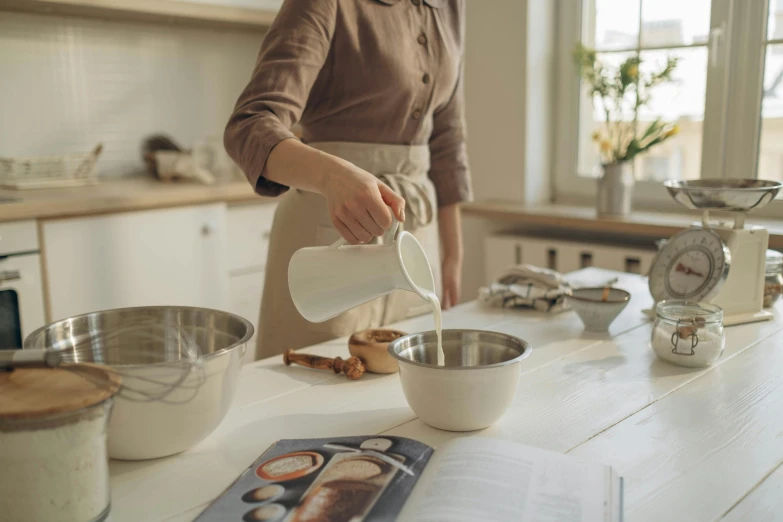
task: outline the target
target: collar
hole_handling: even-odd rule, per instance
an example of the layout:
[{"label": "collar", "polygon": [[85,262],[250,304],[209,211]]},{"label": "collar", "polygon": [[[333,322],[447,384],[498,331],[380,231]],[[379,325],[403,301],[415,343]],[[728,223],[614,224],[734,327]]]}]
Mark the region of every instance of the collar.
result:
[{"label": "collar", "polygon": [[[448,0],[423,0],[428,6],[435,8],[441,8],[446,6]],[[382,3],[388,5],[394,5],[398,3],[403,0],[376,0]]]}]

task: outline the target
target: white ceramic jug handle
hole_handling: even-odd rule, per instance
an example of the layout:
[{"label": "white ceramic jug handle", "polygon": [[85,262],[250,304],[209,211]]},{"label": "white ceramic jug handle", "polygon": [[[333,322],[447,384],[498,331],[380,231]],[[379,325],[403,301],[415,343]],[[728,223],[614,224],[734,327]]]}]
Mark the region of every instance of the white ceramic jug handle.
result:
[{"label": "white ceramic jug handle", "polygon": [[[401,225],[397,218],[393,214],[393,220],[391,228],[393,232],[392,238],[395,243],[401,231]],[[331,245],[330,248],[338,248],[341,246],[348,244],[348,243],[345,239],[341,237],[341,238]]]}]

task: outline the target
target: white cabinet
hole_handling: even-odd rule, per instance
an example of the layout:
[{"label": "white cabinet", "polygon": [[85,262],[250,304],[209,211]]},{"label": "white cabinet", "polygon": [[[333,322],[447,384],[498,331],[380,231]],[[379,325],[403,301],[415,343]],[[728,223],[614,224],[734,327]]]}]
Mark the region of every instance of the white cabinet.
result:
[{"label": "white cabinet", "polygon": [[[228,238],[227,242],[229,277],[229,305],[227,310],[251,321],[257,332],[260,308],[271,227],[276,205],[270,202],[229,206],[228,211]],[[245,361],[250,362],[255,359],[255,337],[250,341]]]},{"label": "white cabinet", "polygon": [[51,319],[56,320],[81,313],[120,307],[158,305],[183,305],[227,309],[228,291],[226,204],[205,205],[48,221],[42,222],[42,235]]}]

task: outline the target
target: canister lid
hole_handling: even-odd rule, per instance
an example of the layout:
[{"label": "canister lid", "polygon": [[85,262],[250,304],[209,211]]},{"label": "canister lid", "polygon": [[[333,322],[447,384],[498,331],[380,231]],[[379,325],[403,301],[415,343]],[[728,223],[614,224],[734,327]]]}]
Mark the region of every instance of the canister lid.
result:
[{"label": "canister lid", "polygon": [[80,363],[66,368],[28,368],[18,369],[8,372],[0,371],[0,421],[8,421],[42,419],[53,416],[75,412],[100,403],[111,397],[119,390],[121,377],[107,366]]},{"label": "canister lid", "polygon": [[771,249],[766,251],[766,272],[777,272],[783,269],[783,253]]}]

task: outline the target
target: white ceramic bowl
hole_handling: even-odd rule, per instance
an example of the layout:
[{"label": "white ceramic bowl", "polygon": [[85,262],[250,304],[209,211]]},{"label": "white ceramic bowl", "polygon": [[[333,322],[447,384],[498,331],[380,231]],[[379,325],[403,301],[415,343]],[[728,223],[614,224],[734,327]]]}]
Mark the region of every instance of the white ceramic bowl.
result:
[{"label": "white ceramic bowl", "polygon": [[[228,411],[236,389],[247,342],[253,335],[253,326],[245,319],[222,311],[184,307],[141,307],[95,312],[58,321],[33,332],[25,340],[24,349],[43,348],[63,350],[63,360],[100,362],[117,369],[123,377],[124,387],[117,396],[108,429],[108,453],[111,458],[127,460],[142,460],[167,456],[190,449],[210,434],[218,425]],[[158,335],[157,339],[139,335],[139,329],[127,329],[138,324],[166,324],[167,328],[187,334],[196,344],[203,358],[203,366],[196,368],[182,362],[185,358],[181,337]],[[135,391],[150,394],[159,400],[147,400]]]},{"label": "white ceramic bowl", "polygon": [[434,331],[408,335],[392,342],[388,348],[390,354],[398,361],[401,384],[408,404],[423,422],[436,428],[452,431],[470,431],[486,428],[502,416],[513,400],[519,383],[522,361],[529,356],[532,350],[526,341],[504,334],[487,331],[454,329],[442,331],[445,366],[437,366],[437,337]]},{"label": "white ceramic bowl", "polygon": [[574,289],[569,297],[569,303],[581,320],[587,331],[596,332],[606,332],[611,324],[628,304],[630,297],[630,293],[624,290],[610,287],[607,299],[603,301],[604,287]]}]

